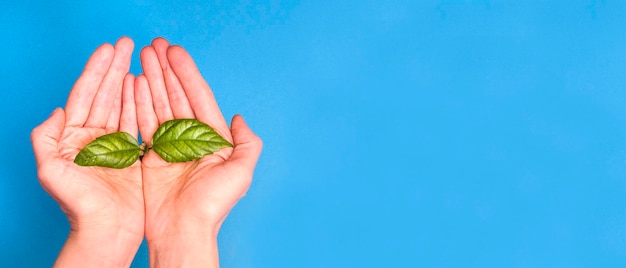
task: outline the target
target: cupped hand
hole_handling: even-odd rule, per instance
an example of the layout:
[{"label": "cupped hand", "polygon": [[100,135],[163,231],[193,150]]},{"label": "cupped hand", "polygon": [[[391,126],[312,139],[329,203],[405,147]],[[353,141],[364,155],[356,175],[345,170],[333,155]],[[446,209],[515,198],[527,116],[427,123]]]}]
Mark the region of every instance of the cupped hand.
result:
[{"label": "cupped hand", "polygon": [[167,120],[185,118],[194,118],[211,126],[223,137],[235,146],[231,148],[225,148],[200,160],[182,163],[167,163],[151,150],[142,158],[142,171],[146,218],[145,232],[150,250],[151,263],[157,266],[173,262],[179,263],[200,264],[204,266],[217,265],[216,236],[222,223],[231,209],[249,188],[255,166],[262,148],[262,142],[248,127],[241,116],[234,116],[230,129],[222,115],[210,88],[203,78],[189,54],[182,47],[172,46],[164,39],[158,38],[141,51],[141,59],[144,75],[138,76],[135,82],[135,90],[139,129],[144,142],[150,143],[152,136],[159,125]]},{"label": "cupped hand", "polygon": [[137,137],[138,130],[134,97],[134,77],[128,74],[133,47],[133,41],[125,37],[119,40],[114,47],[109,44],[101,45],[89,59],[82,74],[73,87],[64,110],[57,108],[47,120],[33,130],[31,136],[37,164],[39,180],[44,189],[56,200],[70,222],[70,236],[57,260],[58,265],[63,266],[86,262],[95,267],[98,263],[108,266],[129,266],[144,236],[144,202],[143,198],[141,166],[138,162],[126,169],[118,169],[79,166],[72,162],[81,149],[98,136],[123,130]]}]

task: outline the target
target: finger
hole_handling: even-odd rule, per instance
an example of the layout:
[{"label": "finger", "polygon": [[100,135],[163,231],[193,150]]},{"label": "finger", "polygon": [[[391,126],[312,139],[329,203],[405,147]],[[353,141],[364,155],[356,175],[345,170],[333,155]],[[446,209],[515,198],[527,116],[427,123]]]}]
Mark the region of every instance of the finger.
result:
[{"label": "finger", "polygon": [[69,126],[83,126],[88,116],[94,99],[99,87],[113,60],[114,50],[113,46],[109,44],[104,44],[97,48],[88,61],[81,75],[76,82],[68,98],[66,105],[65,113],[67,118],[66,123]]},{"label": "finger", "polygon": [[168,49],[170,45],[168,41],[163,38],[156,38],[152,41],[151,45],[154,50],[155,51],[159,61],[161,67],[164,71],[169,68],[168,67],[167,55],[166,54]]},{"label": "finger", "polygon": [[173,115],[168,98],[162,71],[157,55],[153,47],[145,47],[141,52],[141,61],[143,70],[148,83],[155,112],[160,123],[173,119]]},{"label": "finger", "polygon": [[63,131],[65,123],[65,112],[60,108],[56,108],[47,120],[33,130],[31,134],[31,139],[37,164],[38,167],[49,159],[55,158],[59,156],[58,143]]},{"label": "finger", "polygon": [[142,140],[147,143],[150,143],[152,138],[153,133],[155,132],[159,124],[157,116],[153,107],[153,103],[151,94],[146,77],[143,75],[139,75],[135,80],[135,97],[137,120],[139,131],[141,134]]},{"label": "finger", "polygon": [[117,95],[121,95],[121,87],[124,77],[128,73],[130,66],[130,61],[134,44],[130,38],[123,37],[115,44],[115,53],[113,61],[101,83],[90,110],[89,115],[85,124],[86,127],[105,127],[110,114],[113,102]]},{"label": "finger", "polygon": [[232,121],[232,133],[234,141],[234,146],[232,154],[226,163],[226,167],[234,171],[234,173],[239,175],[237,180],[232,180],[232,177],[221,179],[227,179],[230,186],[228,190],[230,196],[234,196],[243,197],[246,193],[251,183],[255,167],[262,149],[262,140],[252,132],[240,115],[236,115]]},{"label": "finger", "polygon": [[256,135],[252,131],[248,126],[241,115],[235,115],[232,120],[232,132],[234,147],[232,154],[228,161],[242,166],[251,172],[253,171],[263,147],[262,140]]},{"label": "finger", "polygon": [[136,107],[134,96],[134,87],[135,79],[132,74],[127,74],[124,80],[122,92],[122,106],[120,118],[119,131],[126,132],[130,134],[137,139],[138,137],[138,129]]},{"label": "finger", "polygon": [[107,133],[115,132],[119,130],[120,118],[120,117],[122,110],[122,93],[121,95],[122,90],[122,86],[121,83],[118,90],[121,94],[115,94],[115,99],[111,108],[111,110],[105,128]]},{"label": "finger", "polygon": [[212,127],[222,136],[227,140],[232,141],[230,131],[226,122],[219,108],[212,92],[209,86],[203,78],[189,54],[181,46],[171,46],[167,52],[167,56],[169,63],[181,84],[188,98],[191,107],[198,120],[208,124]]},{"label": "finger", "polygon": [[163,74],[165,85],[167,91],[170,107],[175,118],[195,118],[195,116],[184,91],[181,84],[169,65],[167,57],[167,50],[170,46],[168,41],[162,38],[157,38],[153,40],[152,45],[157,55]]}]

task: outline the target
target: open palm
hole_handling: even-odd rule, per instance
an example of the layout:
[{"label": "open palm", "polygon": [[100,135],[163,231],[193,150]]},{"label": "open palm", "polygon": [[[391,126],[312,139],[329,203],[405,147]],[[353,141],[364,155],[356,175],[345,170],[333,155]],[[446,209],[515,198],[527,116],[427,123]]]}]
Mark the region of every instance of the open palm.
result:
[{"label": "open palm", "polygon": [[197,240],[198,236],[206,238],[215,238],[218,229],[230,210],[246,192],[250,185],[253,171],[262,147],[261,141],[247,126],[240,116],[234,116],[231,129],[224,119],[209,87],[202,77],[191,57],[182,47],[170,46],[166,40],[158,38],[153,41],[152,46],[142,49],[141,58],[144,74],[137,77],[135,88],[139,129],[143,140],[149,143],[158,125],[168,120],[183,118],[194,118],[209,125],[228,141],[234,144],[234,148],[224,148],[197,161],[181,163],[167,163],[154,152],[149,152],[142,160],[142,166],[146,215],[146,237],[151,248],[157,247],[172,240]]},{"label": "open palm", "polygon": [[[76,235],[95,234],[102,236],[111,235],[122,236],[131,240],[129,247],[138,247],[144,235],[144,205],[142,189],[141,164],[137,163],[124,170],[96,167],[84,167],[76,165],[73,161],[80,149],[97,137],[106,134],[119,131],[138,134],[134,97],[134,77],[128,73],[133,46],[132,39],[122,38],[113,46],[106,44],[99,47],[90,58],[83,73],[77,81],[68,99],[65,110],[59,109],[55,110],[49,119],[33,130],[32,138],[38,169],[39,180],[45,190],[57,201],[69,220],[71,229],[70,238]],[[62,252],[57,262],[64,261]]]},{"label": "open palm", "polygon": [[[123,37],[114,46],[104,44],[94,52],[71,92],[65,109],[56,109],[49,119],[33,130],[32,137],[40,182],[45,190],[58,202],[70,222],[70,234],[57,260],[57,266],[68,267],[78,264],[88,263],[93,266],[129,266],[145,234],[149,244],[151,263],[155,266],[218,266],[216,239],[219,228],[231,209],[249,188],[255,166],[262,148],[262,142],[248,127],[241,116],[234,116],[230,129],[220,111],[210,89],[187,52],[181,47],[169,45],[166,40],[158,38],[140,52],[144,74],[135,78],[128,73],[133,46],[132,40]],[[225,148],[196,161],[181,163],[167,163],[154,152],[149,151],[142,160],[125,169],[77,166],[73,161],[82,148],[97,137],[114,132],[126,132],[136,137],[140,131],[143,141],[150,145],[152,137],[159,125],[169,119],[194,118],[211,126],[219,134],[233,144],[234,148]]]}]

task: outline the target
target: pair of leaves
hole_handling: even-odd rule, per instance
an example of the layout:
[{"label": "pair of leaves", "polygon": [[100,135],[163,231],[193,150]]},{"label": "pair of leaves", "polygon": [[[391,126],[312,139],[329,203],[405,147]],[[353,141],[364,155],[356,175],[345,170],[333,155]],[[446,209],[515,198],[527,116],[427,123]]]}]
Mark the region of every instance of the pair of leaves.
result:
[{"label": "pair of leaves", "polygon": [[[225,147],[232,147],[233,145],[220,136],[216,131],[206,124],[194,119],[174,119],[163,123],[154,134],[152,140],[152,148],[163,159],[168,162],[184,162],[199,159],[206,155],[211,154]],[[74,160],[75,163],[82,166],[100,166],[119,169],[127,167],[136,162],[143,153],[151,148],[144,145],[139,145],[137,140],[130,134],[123,132],[117,132],[98,137],[82,149]]]}]

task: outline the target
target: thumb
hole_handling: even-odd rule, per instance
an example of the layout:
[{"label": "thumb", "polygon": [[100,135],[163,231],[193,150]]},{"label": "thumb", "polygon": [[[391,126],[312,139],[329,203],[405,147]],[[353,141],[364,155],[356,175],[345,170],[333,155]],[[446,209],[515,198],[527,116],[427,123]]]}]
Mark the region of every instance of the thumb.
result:
[{"label": "thumb", "polygon": [[33,129],[31,136],[31,140],[33,147],[36,160],[38,166],[47,160],[58,156],[58,142],[64,129],[65,121],[65,114],[63,108],[56,108],[52,113],[49,118],[40,125]]},{"label": "thumb", "polygon": [[233,152],[228,162],[236,163],[244,167],[248,168],[251,173],[253,171],[261,152],[263,146],[262,141],[258,136],[256,136],[248,126],[241,115],[235,115],[232,120],[231,126],[231,130],[233,138],[234,148]]}]

